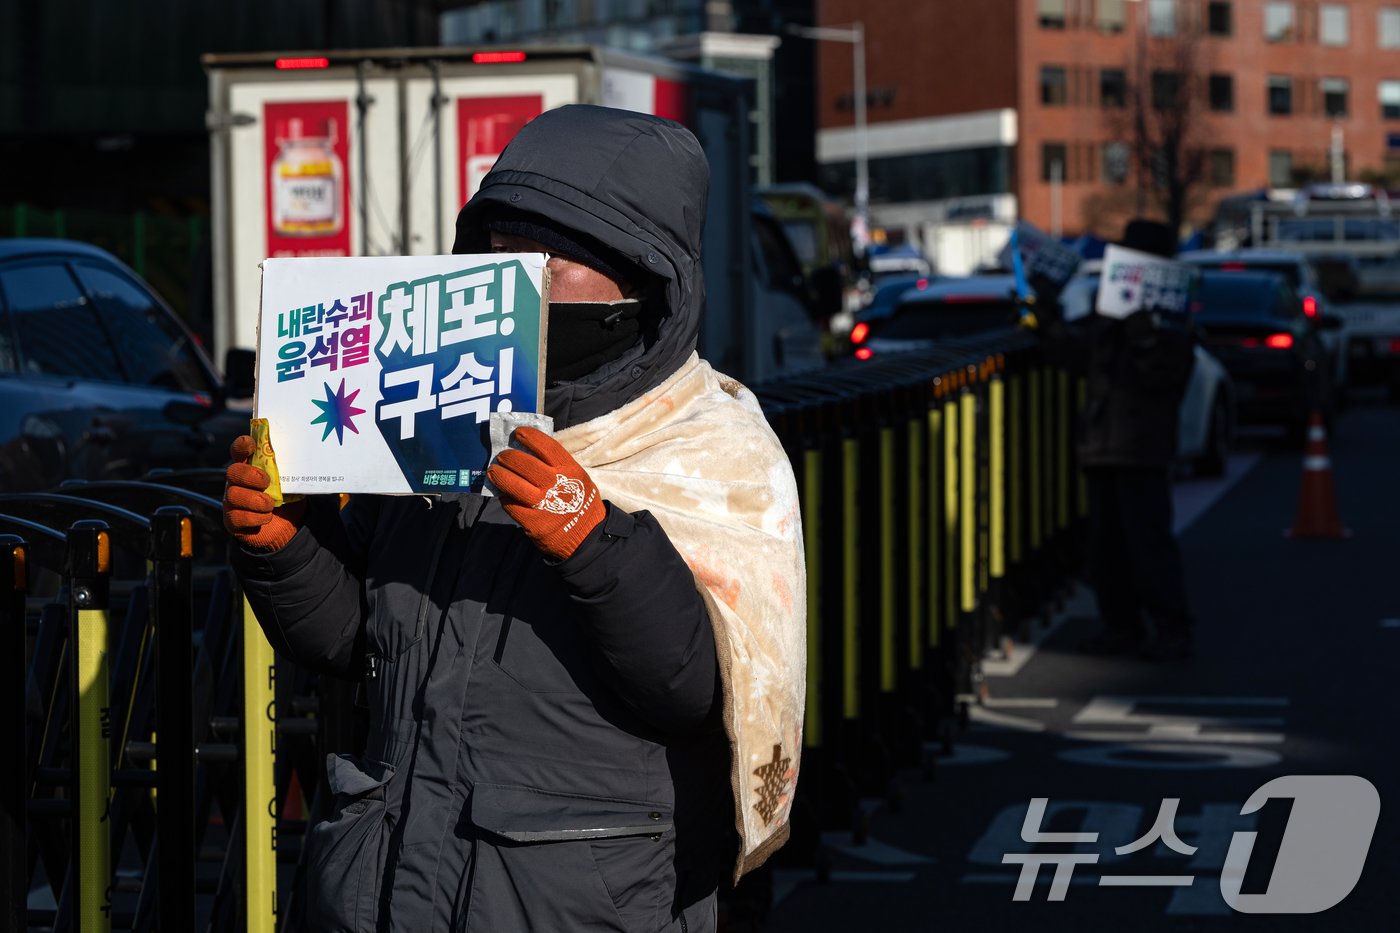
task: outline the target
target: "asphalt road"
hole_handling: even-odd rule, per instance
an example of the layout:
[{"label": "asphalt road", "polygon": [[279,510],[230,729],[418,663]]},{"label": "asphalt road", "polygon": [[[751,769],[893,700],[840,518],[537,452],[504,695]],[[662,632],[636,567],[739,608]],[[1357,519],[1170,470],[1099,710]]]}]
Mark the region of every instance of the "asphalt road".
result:
[{"label": "asphalt road", "polygon": [[[1189,521],[1181,537],[1197,624],[1197,658],[1172,665],[1084,656],[1074,646],[1096,628],[1091,594],[1081,591],[1038,647],[1020,647],[989,676],[990,697],[930,783],[914,772],[900,775],[906,798],[898,813],[883,805],[872,814],[870,842],[854,846],[848,833],[828,834],[833,880],[818,884],[812,871],[778,871],[767,931],[861,930],[1032,931],[1400,930],[1400,517],[1400,410],[1371,398],[1342,414],[1330,445],[1341,514],[1354,536],[1344,541],[1293,541],[1282,536],[1297,508],[1302,456],[1275,443],[1248,441],[1227,482],[1183,481],[1177,485],[1178,518]],[[1252,831],[1257,837],[1239,884],[1242,905],[1304,908],[1326,902],[1360,871],[1355,887],[1335,906],[1317,913],[1247,914],[1233,910],[1220,891],[1228,850]],[[1042,866],[1026,901],[1013,900],[1022,866],[1003,857],[1079,854],[1061,900],[1051,900],[1054,863]],[[1181,853],[1159,841],[1122,856],[1113,851],[1147,835],[1170,797],[1179,800],[1172,820]],[[1097,834],[1092,841],[1024,842],[1027,814],[1034,798],[1046,798],[1041,832]],[[1293,781],[1255,813],[1240,812],[1251,795],[1272,779],[1289,776],[1345,775],[1352,779]],[[1381,806],[1369,848],[1365,845],[1370,783]]]}]

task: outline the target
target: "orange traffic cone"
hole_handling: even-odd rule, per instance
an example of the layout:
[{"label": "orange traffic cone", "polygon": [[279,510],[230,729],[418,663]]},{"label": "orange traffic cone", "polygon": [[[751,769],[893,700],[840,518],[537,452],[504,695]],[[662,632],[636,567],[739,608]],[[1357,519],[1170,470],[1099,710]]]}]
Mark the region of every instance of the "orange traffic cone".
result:
[{"label": "orange traffic cone", "polygon": [[1327,448],[1325,427],[1320,413],[1314,410],[1310,419],[1303,463],[1303,473],[1298,511],[1294,526],[1285,535],[1294,538],[1338,539],[1350,537],[1351,532],[1343,527],[1338,512],[1331,463]]}]

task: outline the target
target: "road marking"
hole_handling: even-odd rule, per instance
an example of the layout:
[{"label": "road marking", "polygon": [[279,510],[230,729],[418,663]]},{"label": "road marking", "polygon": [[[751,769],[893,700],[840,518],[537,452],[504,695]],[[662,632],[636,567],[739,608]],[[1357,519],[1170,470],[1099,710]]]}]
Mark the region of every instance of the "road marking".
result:
[{"label": "road marking", "polygon": [[1177,482],[1173,485],[1174,533],[1179,536],[1202,515],[1232,487],[1253,469],[1262,458],[1258,451],[1229,457],[1226,475],[1217,480]]},{"label": "road marking", "polygon": [[1133,742],[1115,745],[1101,745],[1062,751],[1056,756],[1059,760],[1083,765],[1161,771],[1201,770],[1225,768],[1258,768],[1272,766],[1282,761],[1282,756],[1270,750],[1211,744],[1202,745],[1162,742]]},{"label": "road marking", "polygon": [[[1080,729],[1066,733],[1066,738],[1089,741],[1120,742],[1137,738],[1158,742],[1281,744],[1286,736],[1281,732],[1264,732],[1255,727],[1281,727],[1284,721],[1278,716],[1241,716],[1187,715],[1144,711],[1143,707],[1286,707],[1289,701],[1283,697],[1137,696],[1098,695],[1094,697],[1073,717],[1074,726],[1094,726],[1133,727],[1135,731]],[[1203,731],[1207,728],[1232,728],[1239,731]]]},{"label": "road marking", "polygon": [[821,837],[823,846],[835,852],[870,863],[884,866],[933,864],[936,860],[931,857],[899,848],[870,837],[864,844],[856,844],[851,841],[849,832],[824,832]]},{"label": "road marking", "polygon": [[1031,719],[1000,713],[975,704],[969,711],[969,717],[972,723],[997,729],[1037,733],[1046,731],[1046,725],[1042,722]]},{"label": "road marking", "polygon": [[1032,697],[1004,698],[989,697],[984,702],[985,707],[995,709],[1013,709],[1017,708],[1028,709],[1052,709],[1058,706],[1059,700],[1055,698],[1036,698]]},{"label": "road marking", "polygon": [[[882,871],[857,871],[842,870],[830,872],[829,881],[833,883],[909,883],[916,879],[916,872]],[[773,884],[772,905],[775,906],[802,885],[819,881],[815,870],[798,871],[778,869],[773,872]]]},{"label": "road marking", "polygon": [[936,756],[937,767],[994,763],[1009,759],[1011,755],[1004,750],[960,742],[956,744],[951,755],[941,754],[942,742],[928,742],[923,745],[926,752]]}]

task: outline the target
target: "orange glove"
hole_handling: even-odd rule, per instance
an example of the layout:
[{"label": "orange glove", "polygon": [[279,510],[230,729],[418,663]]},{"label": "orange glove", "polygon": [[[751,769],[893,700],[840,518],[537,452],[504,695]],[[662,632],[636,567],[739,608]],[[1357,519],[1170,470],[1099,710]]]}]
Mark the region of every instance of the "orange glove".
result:
[{"label": "orange glove", "polygon": [[504,508],[542,552],[559,560],[570,557],[586,537],[605,518],[606,508],[596,486],[586,472],[557,441],[537,429],[521,426],[511,435],[525,450],[507,449],[501,452],[488,470],[488,477],[499,493]]},{"label": "orange glove", "polygon": [[271,481],[266,472],[247,462],[255,449],[251,436],[243,435],[234,440],[230,448],[230,456],[234,462],[227,469],[223,508],[225,527],[243,546],[251,550],[274,551],[286,545],[298,531],[305,509],[305,500],[300,500],[274,509],[272,498],[265,493]]}]

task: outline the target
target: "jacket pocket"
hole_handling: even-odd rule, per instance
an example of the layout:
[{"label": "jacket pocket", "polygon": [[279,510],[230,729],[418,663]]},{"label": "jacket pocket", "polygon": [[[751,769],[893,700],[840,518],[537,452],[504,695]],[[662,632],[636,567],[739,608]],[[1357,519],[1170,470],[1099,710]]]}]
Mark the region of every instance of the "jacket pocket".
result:
[{"label": "jacket pocket", "polygon": [[652,930],[664,924],[673,874],[673,826],[670,806],[640,801],[566,794],[513,785],[477,783],[468,806],[478,837],[468,928],[475,930],[596,928],[629,931]]},{"label": "jacket pocket", "polygon": [[380,762],[363,761],[347,756],[330,755],[327,759],[328,789],[335,795],[332,815],[310,829],[306,844],[308,917],[315,918],[316,929],[325,933],[374,933],[379,900],[388,854],[389,831],[392,812],[388,798],[389,784],[395,773],[394,767]]}]

